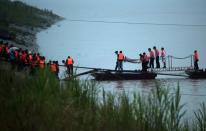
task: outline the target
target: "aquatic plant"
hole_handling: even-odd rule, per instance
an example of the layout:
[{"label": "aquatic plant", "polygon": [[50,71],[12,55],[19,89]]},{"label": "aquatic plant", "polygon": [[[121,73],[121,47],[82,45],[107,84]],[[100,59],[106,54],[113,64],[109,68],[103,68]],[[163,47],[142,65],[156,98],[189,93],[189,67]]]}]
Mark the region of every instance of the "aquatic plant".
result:
[{"label": "aquatic plant", "polygon": [[0,130],[7,131],[20,131],[24,130],[31,131],[35,130],[42,131],[48,130],[55,131],[98,131],[134,131],[183,131],[196,130],[205,131],[205,104],[202,104],[200,109],[197,110],[194,114],[193,123],[189,122],[189,120],[183,120],[185,113],[183,109],[184,105],[180,104],[181,97],[180,92],[180,87],[178,87],[173,94],[171,89],[164,87],[158,82],[156,86],[149,94],[140,94],[134,93],[132,98],[125,92],[119,95],[108,93],[103,90],[101,96],[99,96],[99,88],[96,83],[97,82],[87,80],[81,81],[75,78],[65,82],[59,81],[54,74],[50,73],[47,69],[37,71],[34,75],[25,74],[21,72],[0,69]]}]

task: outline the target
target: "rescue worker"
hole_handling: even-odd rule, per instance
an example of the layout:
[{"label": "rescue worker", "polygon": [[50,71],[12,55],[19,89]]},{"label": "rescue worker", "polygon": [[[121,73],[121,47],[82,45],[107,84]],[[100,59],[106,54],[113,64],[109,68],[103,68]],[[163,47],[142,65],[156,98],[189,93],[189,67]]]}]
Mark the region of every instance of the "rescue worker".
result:
[{"label": "rescue worker", "polygon": [[154,58],[155,60],[154,56],[154,52],[150,49],[152,48],[148,48],[150,61],[149,63],[149,67],[152,68],[154,68]]},{"label": "rescue worker", "polygon": [[149,58],[145,52],[143,54],[143,64],[144,62],[143,66],[144,64],[143,71],[147,71],[148,68]]},{"label": "rescue worker", "polygon": [[39,67],[40,69],[44,69],[45,67],[45,57],[43,55],[41,58],[40,56]]},{"label": "rescue worker", "polygon": [[116,63],[115,70],[117,70],[119,66],[118,55],[118,51],[115,51],[115,53],[117,57]]},{"label": "rescue worker", "polygon": [[144,60],[144,56],[141,54],[139,54],[140,60],[142,64],[142,72],[144,69],[144,63],[145,65]]},{"label": "rescue worker", "polygon": [[20,57],[20,65],[22,69],[25,67],[27,54],[26,55],[26,51],[22,51],[22,55]]},{"label": "rescue worker", "polygon": [[33,60],[33,56],[31,52],[29,50],[29,54],[27,60],[28,58],[28,64],[31,65],[32,65]]},{"label": "rescue worker", "polygon": [[67,60],[66,61],[67,71],[69,75],[73,75],[73,66],[74,62],[71,56],[68,56]]},{"label": "rescue worker", "polygon": [[125,58],[123,53],[121,52],[123,51],[119,51],[118,58],[118,70],[121,70],[122,72],[123,68],[123,61]]},{"label": "rescue worker", "polygon": [[161,55],[163,66],[163,68],[166,68],[166,53],[163,47],[161,49]]},{"label": "rescue worker", "polygon": [[50,68],[51,72],[56,74],[57,70],[56,66],[56,62],[54,61],[52,61],[51,65],[50,63]]},{"label": "rescue worker", "polygon": [[37,53],[36,56],[36,63],[39,64],[40,62],[41,57],[39,53]]},{"label": "rescue worker", "polygon": [[156,67],[156,68],[160,68],[159,55],[159,51],[156,47],[155,45],[153,48],[153,49],[155,53]]},{"label": "rescue worker", "polygon": [[199,70],[198,62],[199,60],[199,56],[197,50],[195,50],[194,53],[194,68],[196,71]]}]

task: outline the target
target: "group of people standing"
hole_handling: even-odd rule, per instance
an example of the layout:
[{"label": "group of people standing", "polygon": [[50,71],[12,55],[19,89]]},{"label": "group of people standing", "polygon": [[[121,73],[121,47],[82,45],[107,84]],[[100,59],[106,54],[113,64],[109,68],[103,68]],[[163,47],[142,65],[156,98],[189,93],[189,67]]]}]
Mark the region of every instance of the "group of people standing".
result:
[{"label": "group of people standing", "polygon": [[[161,49],[161,53],[156,47],[155,45],[153,48],[153,50],[150,48],[148,48],[149,55],[148,55],[144,52],[143,54],[139,54],[141,63],[142,63],[142,71],[147,71],[148,68],[154,68],[154,61],[156,61],[156,68],[160,68],[160,58],[162,59],[163,67],[164,68],[166,68],[166,53],[163,47]],[[123,69],[123,62],[126,58],[123,53],[122,51],[115,51],[116,56],[117,54],[117,59],[115,69],[116,70],[122,71]]]},{"label": "group of people standing", "polygon": [[[10,63],[11,63],[12,68],[18,67],[16,68],[20,70],[21,70],[27,67],[29,68],[31,73],[35,72],[35,69],[43,69],[46,67],[48,67],[50,71],[56,75],[58,78],[59,70],[59,65],[58,61],[54,60],[49,60],[48,64],[46,61],[46,58],[38,53],[31,53],[33,52],[26,50],[21,49],[23,48],[18,48],[12,45],[9,45],[8,42],[6,42],[0,41],[0,61],[6,61]],[[67,71],[69,74],[73,74],[73,64],[74,62],[70,55],[66,60],[65,66],[67,67]]]},{"label": "group of people standing", "polygon": [[164,48],[162,47],[160,52],[156,47],[155,45],[153,48],[153,50],[150,48],[148,48],[149,55],[148,53],[148,55],[144,52],[143,54],[139,54],[141,63],[142,63],[142,71],[147,71],[148,68],[154,68],[154,60],[156,63],[156,68],[160,68],[160,58],[162,59],[163,67],[164,68],[166,68],[166,53]]}]

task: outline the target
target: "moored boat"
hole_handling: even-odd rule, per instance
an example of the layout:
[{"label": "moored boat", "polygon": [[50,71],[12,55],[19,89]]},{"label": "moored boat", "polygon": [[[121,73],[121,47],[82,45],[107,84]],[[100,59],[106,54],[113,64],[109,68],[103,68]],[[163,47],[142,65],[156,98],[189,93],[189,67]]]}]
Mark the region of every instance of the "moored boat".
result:
[{"label": "moored boat", "polygon": [[185,72],[188,76],[189,74],[189,78],[194,79],[205,79],[206,77],[206,71],[204,70],[186,70]]},{"label": "moored boat", "polygon": [[138,80],[151,79],[155,79],[157,75],[156,73],[150,72],[134,71],[130,70],[126,71],[119,71],[111,70],[107,71],[108,70],[104,71],[98,71],[91,74],[96,80]]}]

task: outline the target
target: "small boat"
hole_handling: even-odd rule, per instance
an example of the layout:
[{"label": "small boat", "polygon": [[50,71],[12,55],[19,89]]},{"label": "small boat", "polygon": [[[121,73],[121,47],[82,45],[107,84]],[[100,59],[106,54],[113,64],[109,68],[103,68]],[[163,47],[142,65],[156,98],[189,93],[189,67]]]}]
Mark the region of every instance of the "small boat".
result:
[{"label": "small boat", "polygon": [[101,71],[102,70],[95,72],[91,74],[96,80],[140,80],[151,79],[155,79],[157,75],[156,73],[150,72],[145,72],[132,70],[122,71],[109,70]]},{"label": "small boat", "polygon": [[189,74],[189,78],[194,79],[202,79],[206,78],[206,70],[186,70],[185,72],[188,76]]}]

